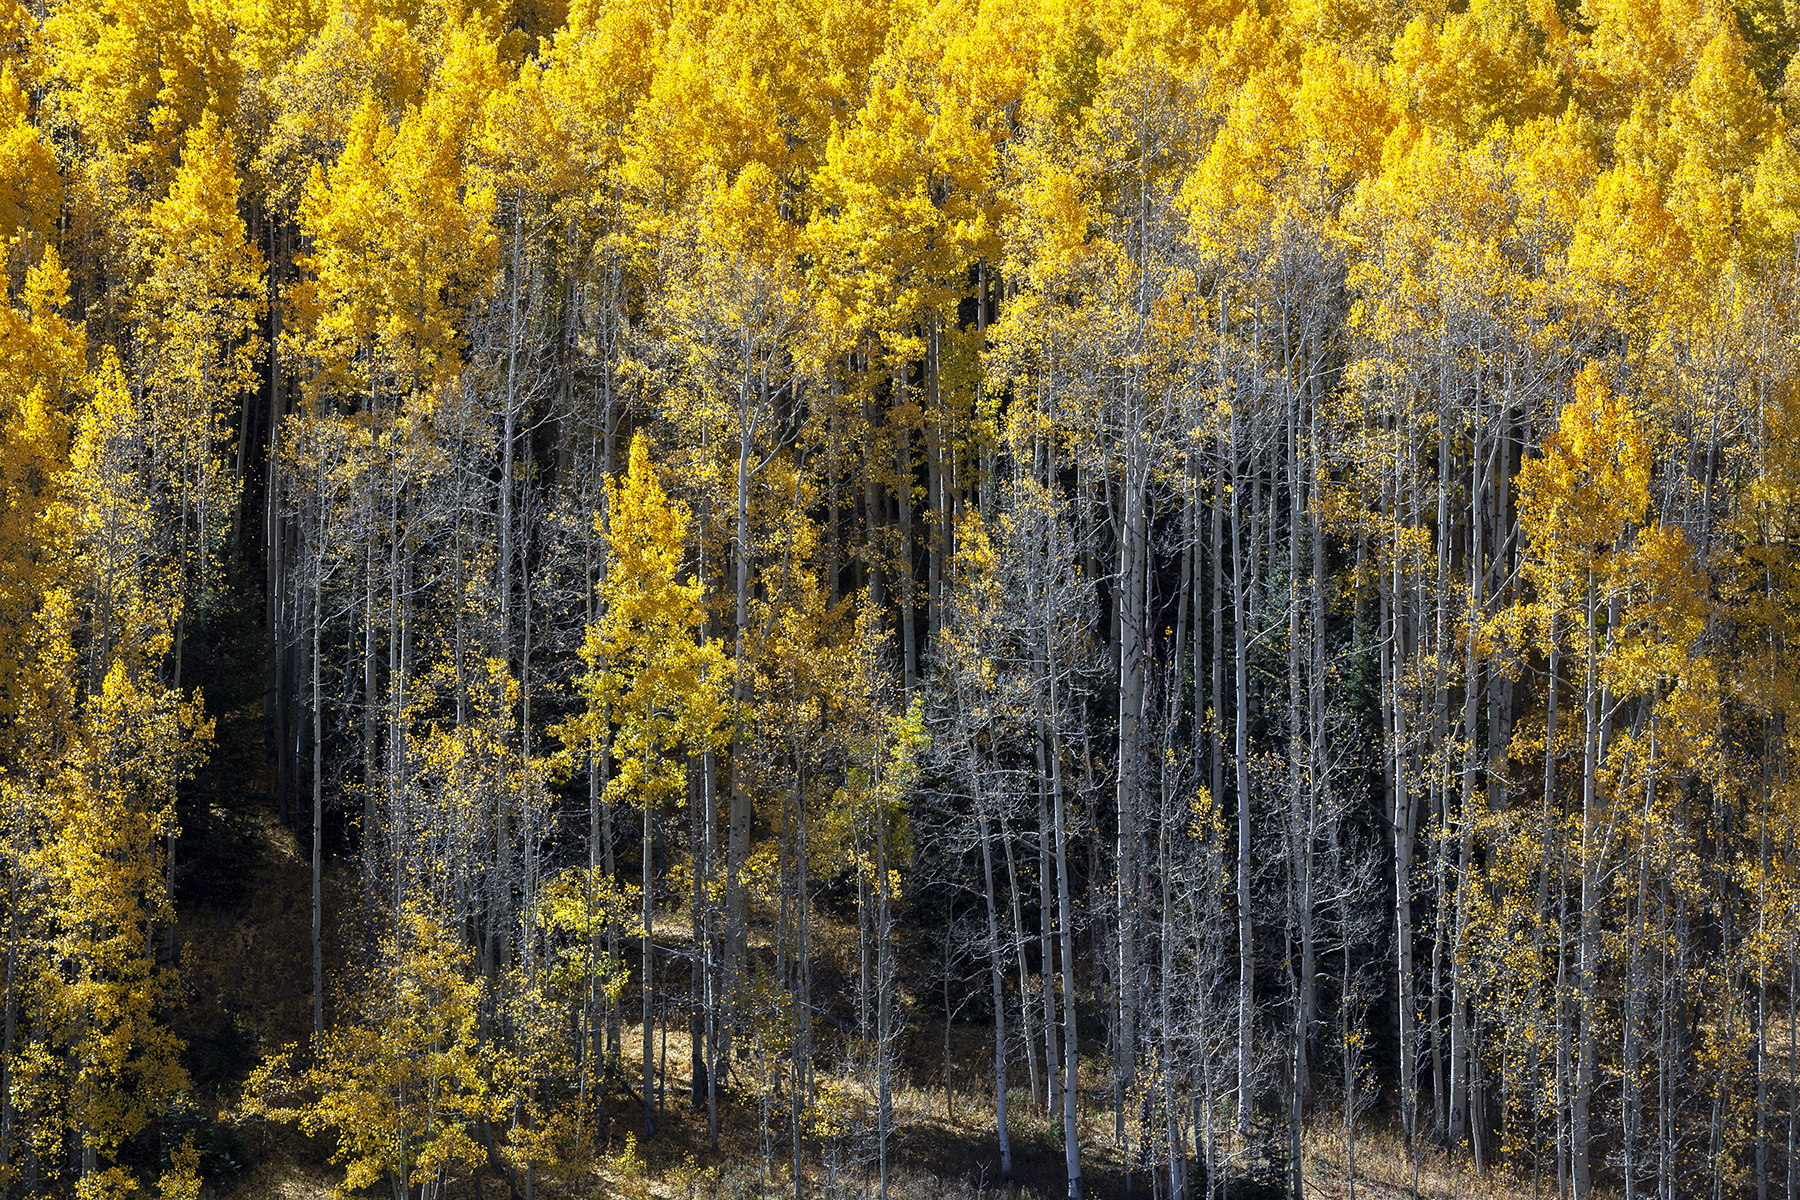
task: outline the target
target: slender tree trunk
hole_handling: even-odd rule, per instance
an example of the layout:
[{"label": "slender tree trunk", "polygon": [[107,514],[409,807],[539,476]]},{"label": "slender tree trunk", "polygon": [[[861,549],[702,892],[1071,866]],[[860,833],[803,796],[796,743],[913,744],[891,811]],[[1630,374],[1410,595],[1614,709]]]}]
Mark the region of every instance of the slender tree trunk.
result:
[{"label": "slender tree trunk", "polygon": [[1251,816],[1249,737],[1250,706],[1248,672],[1250,611],[1242,497],[1245,482],[1239,469],[1241,428],[1235,409],[1232,415],[1231,462],[1231,495],[1233,626],[1235,677],[1235,727],[1233,756],[1236,766],[1238,843],[1236,864],[1238,924],[1239,980],[1237,1031],[1237,1131],[1240,1137],[1249,1136],[1253,1101],[1253,1042],[1255,954],[1252,903],[1253,826]]},{"label": "slender tree trunk", "polygon": [[647,794],[644,799],[641,850],[641,919],[644,929],[641,952],[642,1072],[642,1121],[644,1137],[648,1139],[655,1134],[656,1124],[653,1100],[653,1062],[652,1011],[655,992],[654,981],[654,890],[653,863],[653,806]]},{"label": "slender tree trunk", "polygon": [[3,1018],[0,1022],[0,1200],[10,1200],[14,1115],[12,1088],[12,1071],[17,1019],[17,976],[20,953],[21,926],[23,922],[18,885],[19,868],[16,861],[7,863],[7,953]]},{"label": "slender tree trunk", "polygon": [[[1577,1038],[1574,1089],[1571,1104],[1571,1167],[1576,1200],[1586,1200],[1590,1192],[1590,1107],[1596,1071],[1598,996],[1600,893],[1606,853],[1604,822],[1598,806],[1597,776],[1606,753],[1603,710],[1611,706],[1599,678],[1601,666],[1594,642],[1597,635],[1597,601],[1590,577],[1586,606],[1586,664],[1584,698],[1583,812],[1581,846],[1577,980]],[[1611,642],[1617,614],[1610,619],[1604,636]]]},{"label": "slender tree trunk", "polygon": [[894,367],[895,406],[890,416],[893,426],[895,462],[895,497],[897,505],[897,554],[894,566],[894,586],[897,592],[901,625],[904,681],[909,694],[915,684],[917,669],[916,627],[914,606],[915,580],[914,568],[912,431],[907,415],[910,402],[907,377],[911,363],[901,362]]},{"label": "slender tree trunk", "polygon": [[[1388,674],[1392,737],[1390,776],[1393,800],[1392,819],[1396,936],[1396,999],[1398,1016],[1402,1126],[1409,1152],[1414,1150],[1418,1135],[1416,1067],[1417,1063],[1412,906],[1412,868],[1414,812],[1408,769],[1406,707],[1401,682],[1407,646],[1402,553],[1393,554],[1389,638],[1393,662]],[[1399,473],[1396,468],[1393,512],[1397,521],[1401,501]]]},{"label": "slender tree trunk", "polygon": [[[367,538],[365,572],[363,667],[362,689],[363,699],[362,741],[363,761],[363,880],[366,903],[372,903],[379,872],[381,827],[378,800],[377,727],[379,704],[377,697],[376,632],[374,603],[375,548],[372,528],[364,532]],[[373,500],[371,496],[367,523],[373,527]]]},{"label": "slender tree trunk", "polygon": [[323,558],[323,488],[314,498],[320,507],[314,529],[311,643],[312,774],[311,886],[312,890],[311,933],[313,1031],[315,1038],[323,1033],[322,911],[321,862],[323,754],[322,729],[322,697],[320,673],[320,637]]},{"label": "slender tree trunk", "polygon": [[992,1000],[994,1008],[994,1073],[996,1105],[996,1127],[1001,1163],[1002,1182],[1011,1182],[1012,1163],[1008,1129],[1005,1009],[1003,994],[1003,976],[997,918],[993,868],[987,815],[979,793],[976,802],[984,877],[984,895],[986,907]]},{"label": "slender tree trunk", "polygon": [[[1628,993],[1622,1014],[1621,1047],[1623,1122],[1621,1151],[1625,1200],[1637,1200],[1642,1112],[1640,1069],[1642,1029],[1647,981],[1644,977],[1642,954],[1646,932],[1646,915],[1651,848],[1647,840],[1655,802],[1654,766],[1646,780],[1645,819],[1639,848],[1635,906],[1630,927],[1627,978]],[[1656,731],[1652,727],[1650,761],[1656,762]]]},{"label": "slender tree trunk", "polygon": [[[1146,634],[1145,591],[1147,579],[1148,528],[1147,493],[1138,456],[1143,452],[1132,438],[1122,486],[1123,511],[1119,521],[1120,585],[1117,594],[1119,709],[1118,773],[1116,795],[1117,846],[1116,859],[1117,964],[1115,982],[1118,1023],[1115,1039],[1116,1135],[1123,1146],[1126,1139],[1125,1111],[1136,1086],[1138,1047],[1138,950],[1140,845],[1143,816],[1141,809],[1144,709],[1147,690],[1144,665]],[[1137,428],[1134,416],[1127,415],[1127,431]],[[1134,399],[1127,406],[1135,411]]]},{"label": "slender tree trunk", "polygon": [[703,1011],[709,985],[706,895],[708,872],[708,833],[711,796],[706,777],[706,755],[701,755],[700,777],[690,794],[689,813],[690,853],[692,860],[692,886],[690,904],[693,943],[696,950],[690,961],[689,1031],[690,1041],[690,1107],[697,1112],[705,1105],[710,1092],[706,1037],[708,1024]]},{"label": "slender tree trunk", "polygon": [[1053,874],[1049,813],[1046,807],[1044,792],[1050,781],[1045,759],[1049,741],[1041,715],[1036,742],[1040,785],[1037,790],[1038,820],[1040,927],[1039,942],[1040,962],[1039,981],[1042,1006],[1045,1055],[1045,1091],[1047,1119],[1055,1119],[1060,1077],[1056,1030],[1057,1020],[1054,978],[1054,911],[1049,882]]},{"label": "slender tree trunk", "polygon": [[[1060,773],[1060,744],[1053,743],[1051,755],[1052,787],[1055,820],[1058,917],[1061,945],[1063,1048],[1062,1120],[1068,1200],[1082,1200],[1082,1181],[1079,1154],[1079,1130],[1077,1112],[1077,1043],[1074,964],[1075,956],[1073,913],[1068,878],[1068,837],[1063,788]],[[1051,685],[1050,712],[1053,732],[1057,727],[1056,675],[1053,663],[1050,675]]]},{"label": "slender tree trunk", "polygon": [[790,1100],[794,1193],[797,1200],[803,1195],[801,1115],[810,1105],[810,988],[809,931],[810,891],[808,883],[808,847],[805,809],[804,754],[797,747],[795,757],[795,860],[796,894],[794,967],[795,975],[790,994],[791,1010]]},{"label": "slender tree trunk", "polygon": [[265,540],[266,562],[265,601],[269,654],[267,707],[273,718],[277,813],[284,824],[288,818],[290,795],[286,681],[283,673],[282,616],[286,575],[282,553],[285,534],[282,521],[280,454],[281,439],[280,338],[282,316],[280,239],[275,226],[270,224],[270,268],[268,422],[265,492]]},{"label": "slender tree trunk", "polygon": [[1164,1125],[1163,1135],[1167,1156],[1168,1200],[1184,1200],[1186,1193],[1186,1169],[1185,1140],[1179,1128],[1176,1084],[1175,1015],[1172,1004],[1173,982],[1176,978],[1173,876],[1169,845],[1169,829],[1177,822],[1165,790],[1164,807],[1158,826],[1158,873],[1161,886],[1160,927],[1158,935],[1160,954],[1160,980],[1156,990],[1160,1003],[1159,1022],[1160,1060]]},{"label": "slender tree trunk", "polygon": [[877,1086],[877,1145],[881,1200],[888,1200],[889,1176],[889,1133],[893,1124],[891,1085],[891,1062],[893,1027],[893,981],[890,875],[888,848],[887,813],[877,810],[875,821],[876,863],[877,870],[876,959]]},{"label": "slender tree trunk", "polygon": [[1012,923],[1012,945],[1017,958],[1021,1003],[1021,1022],[1030,1091],[1033,1096],[1037,1094],[1039,1085],[1030,1010],[1030,996],[1028,966],[1026,953],[1027,941],[1023,924],[1020,895],[1023,890],[1020,884],[1013,846],[1013,836],[1003,813],[999,820],[1001,844],[1006,860],[1009,901]]},{"label": "slender tree trunk", "polygon": [[1476,409],[1474,446],[1471,458],[1471,493],[1475,504],[1470,516],[1469,589],[1463,728],[1464,735],[1456,889],[1454,909],[1455,928],[1451,943],[1452,995],[1450,1009],[1450,1145],[1458,1145],[1469,1129],[1469,1105],[1465,1084],[1470,1064],[1468,1044],[1466,979],[1462,954],[1472,896],[1469,881],[1473,868],[1476,782],[1478,758],[1477,732],[1480,668],[1477,653],[1480,623],[1485,607],[1483,445],[1480,409]]},{"label": "slender tree trunk", "polygon": [[1788,1093],[1789,1107],[1786,1166],[1786,1200],[1796,1200],[1797,1189],[1800,1185],[1800,1174],[1795,1171],[1796,1154],[1800,1149],[1800,955],[1797,951],[1795,934],[1791,929],[1788,941],[1789,975],[1788,1000]]},{"label": "slender tree trunk", "polygon": [[729,1059],[739,1017],[741,983],[746,969],[748,926],[748,900],[741,877],[749,850],[752,811],[747,779],[749,751],[745,725],[750,699],[751,672],[747,663],[751,551],[749,511],[752,451],[758,417],[751,411],[754,383],[750,352],[747,347],[740,386],[734,558],[735,576],[734,698],[736,713],[731,750],[731,788],[726,855],[726,928],[724,1005],[726,1012],[722,1033],[721,1054]]}]

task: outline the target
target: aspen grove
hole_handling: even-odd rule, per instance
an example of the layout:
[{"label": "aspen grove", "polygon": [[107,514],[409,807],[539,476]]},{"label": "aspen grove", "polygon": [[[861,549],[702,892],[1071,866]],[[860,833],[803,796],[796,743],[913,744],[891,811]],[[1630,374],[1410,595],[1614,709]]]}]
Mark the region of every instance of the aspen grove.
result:
[{"label": "aspen grove", "polygon": [[[1516,1193],[1643,1198],[1800,1195],[1800,487],[1800,5],[1788,0],[470,0],[0,0],[0,1198],[228,1195],[257,1161],[312,1161],[341,1195],[916,1195],[1012,1185],[1054,1196],[1354,1196],[1364,1146]],[[921,1157],[928,1126],[956,1147],[948,1166]]]}]

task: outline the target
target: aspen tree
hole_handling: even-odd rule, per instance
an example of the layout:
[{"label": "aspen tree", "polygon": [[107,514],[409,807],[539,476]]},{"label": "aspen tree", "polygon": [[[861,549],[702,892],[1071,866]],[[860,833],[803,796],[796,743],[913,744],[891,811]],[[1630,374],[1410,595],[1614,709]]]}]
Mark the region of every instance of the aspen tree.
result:
[{"label": "aspen tree", "polygon": [[10,284],[30,260],[19,253],[48,240],[54,229],[54,213],[62,206],[62,181],[54,153],[30,118],[30,104],[12,60],[0,61],[0,165],[0,178],[7,180],[0,188],[0,241],[7,245],[7,266]]},{"label": "aspen tree", "polygon": [[[64,538],[63,486],[73,424],[64,413],[90,387],[85,364],[85,329],[63,318],[69,280],[53,248],[45,248],[41,259],[27,271],[16,304],[0,305],[0,346],[0,445],[0,483],[5,499],[0,515],[0,625],[6,631],[0,656],[0,720],[7,732],[0,740],[0,769],[11,775],[11,765],[55,728],[40,723],[54,714],[47,708],[36,628],[49,595],[67,587],[64,557],[41,552]],[[0,822],[7,890],[6,977],[0,1040],[0,1195],[8,1194],[18,1175],[21,1116],[33,1113],[33,1092],[19,1083],[38,1073],[20,1036],[32,955],[28,938],[46,917],[31,900],[37,875],[32,859],[41,805],[29,794],[0,782]]]},{"label": "aspen tree", "polygon": [[214,582],[216,549],[230,525],[224,449],[233,403],[253,393],[262,348],[258,330],[266,306],[260,282],[265,267],[259,250],[247,240],[237,208],[239,190],[232,145],[209,112],[187,131],[182,159],[166,198],[151,207],[144,253],[151,263],[134,305],[146,349],[140,367],[155,399],[157,459],[164,470],[180,578],[174,681],[180,686],[186,635]]},{"label": "aspen tree", "polygon": [[351,443],[343,423],[316,412],[294,429],[288,448],[299,503],[307,510],[305,583],[309,592],[310,706],[312,717],[312,937],[313,1031],[316,1036],[324,1031],[324,978],[322,954],[323,915],[322,858],[324,803],[324,694],[321,677],[324,628],[328,619],[325,609],[328,588],[348,563],[347,546],[330,534],[345,520],[351,490],[345,474],[347,452]]},{"label": "aspen tree", "polygon": [[[1521,522],[1532,547],[1531,569],[1557,605],[1582,613],[1575,653],[1584,670],[1584,722],[1579,855],[1581,882],[1577,1021],[1581,1039],[1571,1109],[1571,1180],[1578,1196],[1589,1192],[1589,1102],[1595,1074],[1598,968],[1599,879],[1611,852],[1598,776],[1605,753],[1600,675],[1607,669],[1601,655],[1611,652],[1616,635],[1598,624],[1617,622],[1616,605],[1605,618],[1600,611],[1615,594],[1613,550],[1642,518],[1648,501],[1646,451],[1633,435],[1629,412],[1613,398],[1592,364],[1577,382],[1576,395],[1563,413],[1557,434],[1545,439],[1545,457],[1521,471]],[[1570,556],[1564,548],[1575,544],[1584,548]]]},{"label": "aspen tree", "polygon": [[[75,1175],[93,1194],[121,1194],[136,1184],[124,1167],[105,1165],[187,1082],[179,1057],[182,1044],[158,1018],[172,978],[155,959],[153,929],[172,920],[163,848],[174,827],[174,791],[193,771],[213,730],[198,700],[164,684],[162,672],[173,643],[173,585],[153,514],[153,479],[143,412],[132,397],[117,359],[108,354],[81,408],[46,530],[67,555],[67,574],[44,590],[14,695],[12,759],[3,785],[6,812],[27,819],[35,836],[21,867],[47,897],[35,936],[41,956],[19,996],[34,1012],[38,1043],[21,1059],[18,1045],[9,1047],[9,1085],[31,1105],[29,1146],[40,1160],[66,1138],[76,1147]],[[35,294],[46,302],[59,284],[53,259]],[[8,967],[18,979],[17,928]]]},{"label": "aspen tree", "polygon": [[[735,512],[733,522],[734,702],[741,717],[750,715],[755,674],[750,661],[751,583],[759,574],[751,508],[753,485],[790,436],[783,428],[803,405],[804,324],[808,309],[797,262],[797,232],[783,213],[780,183],[761,164],[751,163],[730,184],[700,197],[692,228],[680,235],[692,245],[665,282],[657,316],[679,365],[674,400],[685,423],[698,421],[721,425],[720,444],[735,446]],[[744,965],[747,907],[742,877],[748,855],[753,813],[749,779],[754,738],[741,726],[734,735],[726,882],[728,913],[726,991],[735,994]]]},{"label": "aspen tree", "polygon": [[977,825],[987,929],[986,940],[993,1010],[995,1123],[1003,1179],[1012,1179],[1012,1157],[1008,1125],[1008,1047],[1003,976],[1005,968],[998,923],[990,808],[995,802],[992,760],[1001,754],[1000,735],[995,727],[996,710],[1008,702],[995,675],[994,655],[1001,650],[994,625],[999,598],[991,548],[978,516],[970,515],[959,533],[960,552],[950,601],[951,613],[940,637],[953,688],[951,730],[938,729],[933,745],[961,762],[969,785]]},{"label": "aspen tree", "polygon": [[643,1120],[646,1137],[654,1133],[652,1008],[655,883],[651,870],[656,810],[684,787],[676,748],[718,749],[730,711],[725,695],[730,673],[722,648],[702,635],[702,583],[684,578],[688,514],[669,500],[655,477],[646,437],[634,436],[625,479],[610,499],[607,538],[612,558],[602,586],[604,605],[601,621],[589,631],[581,653],[590,670],[584,685],[593,709],[615,727],[613,746],[619,769],[607,785],[612,801],[634,800],[643,812],[641,903],[642,940]]},{"label": "aspen tree", "polygon": [[[271,1058],[252,1080],[253,1110],[278,1119],[296,1120],[308,1133],[332,1129],[340,1135],[335,1157],[346,1167],[345,1187],[358,1188],[385,1182],[397,1200],[436,1200],[456,1167],[476,1163],[480,1148],[472,1136],[473,1123],[485,1113],[484,1056],[477,1034],[480,982],[472,979],[473,958],[419,906],[409,904],[395,933],[383,940],[379,955],[360,984],[347,1020],[320,1039],[316,1063],[297,1080],[284,1079],[287,1055]],[[299,1087],[318,1098],[286,1106]]]}]

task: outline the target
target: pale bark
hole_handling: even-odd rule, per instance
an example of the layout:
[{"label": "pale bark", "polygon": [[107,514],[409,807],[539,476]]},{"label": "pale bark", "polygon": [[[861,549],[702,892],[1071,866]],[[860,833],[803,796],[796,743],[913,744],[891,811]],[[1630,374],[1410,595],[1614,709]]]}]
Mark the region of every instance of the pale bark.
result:
[{"label": "pale bark", "polygon": [[1001,1163],[1002,1181],[1010,1181],[1012,1168],[1007,1109],[1005,1004],[1003,994],[1003,973],[997,920],[993,869],[988,820],[977,783],[976,805],[983,872],[992,1001],[994,1009],[994,1078],[997,1134]]}]

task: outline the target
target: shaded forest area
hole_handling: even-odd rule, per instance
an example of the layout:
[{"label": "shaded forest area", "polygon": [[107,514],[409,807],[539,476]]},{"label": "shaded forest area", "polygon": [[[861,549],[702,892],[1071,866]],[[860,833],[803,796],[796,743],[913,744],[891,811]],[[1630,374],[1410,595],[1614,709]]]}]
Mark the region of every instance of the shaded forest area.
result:
[{"label": "shaded forest area", "polygon": [[1800,613],[1799,11],[1785,0],[663,0],[0,0],[0,945],[0,1199],[272,1191],[281,1171],[394,1196],[970,1194],[1015,1179],[1033,1193],[1207,1200],[1353,1188],[1360,1151],[1523,1194],[1795,1197],[1800,1115],[1800,819],[1790,634]]}]

